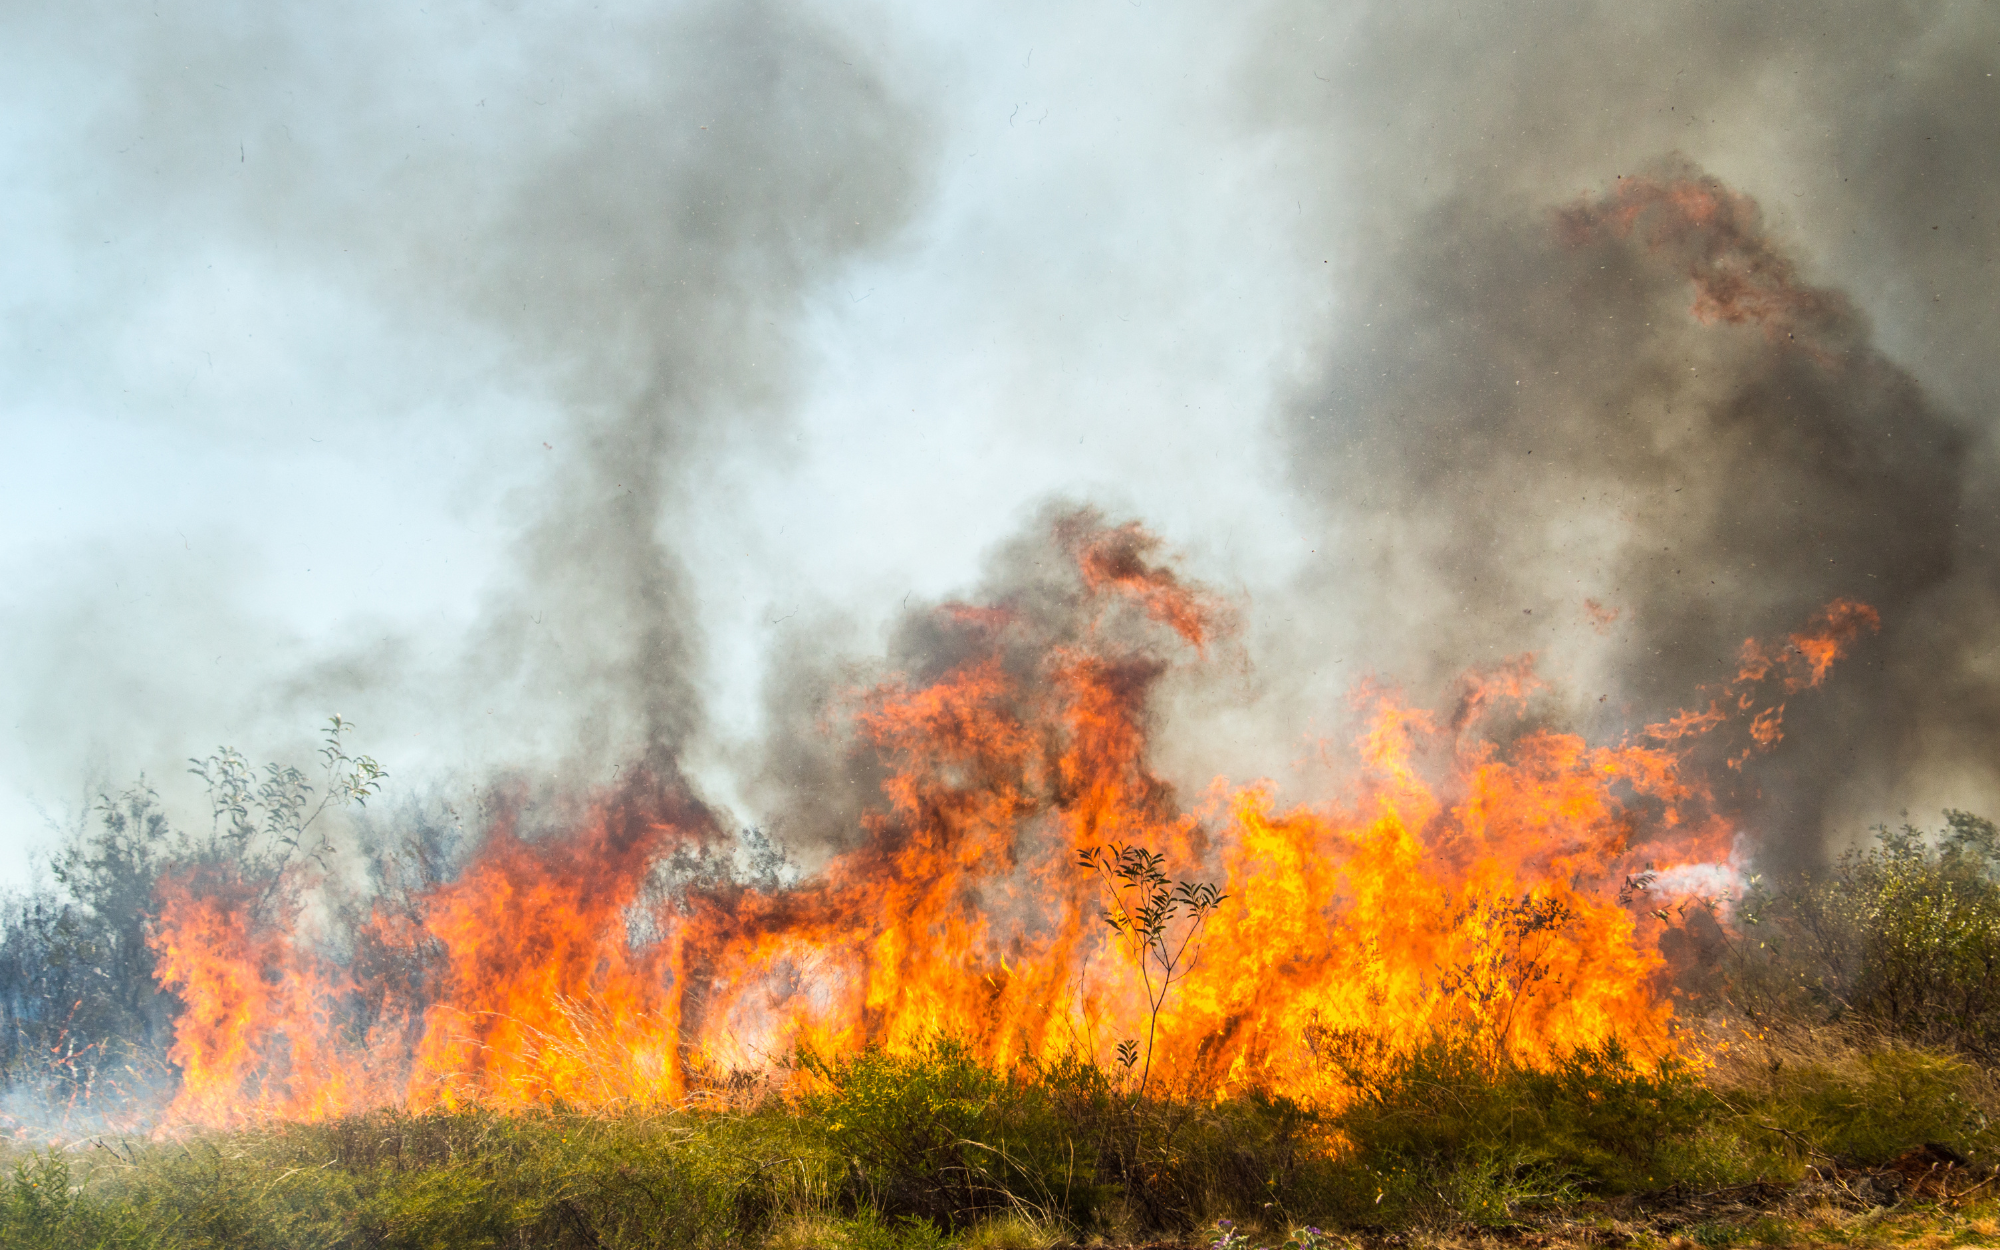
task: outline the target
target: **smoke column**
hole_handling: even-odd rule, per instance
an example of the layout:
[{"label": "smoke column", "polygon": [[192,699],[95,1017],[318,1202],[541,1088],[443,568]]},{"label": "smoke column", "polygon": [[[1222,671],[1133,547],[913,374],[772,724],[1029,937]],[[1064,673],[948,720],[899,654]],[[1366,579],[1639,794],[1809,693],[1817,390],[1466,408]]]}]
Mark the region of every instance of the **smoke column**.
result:
[{"label": "smoke column", "polygon": [[[697,766],[737,782],[741,821],[787,826],[805,853],[845,837],[855,780],[820,730],[827,695],[859,674],[916,662],[920,609],[1037,543],[1050,493],[1142,517],[1245,613],[1222,679],[1175,678],[1161,689],[1161,769],[1184,790],[1284,770],[1310,739],[1338,739],[1345,691],[1369,673],[1427,700],[1462,668],[1532,651],[1559,691],[1549,716],[1602,733],[1645,721],[1722,676],[1745,636],[1781,633],[1836,594],[1876,604],[1884,627],[1828,693],[1786,711],[1787,751],[1745,778],[1742,799],[1797,861],[1897,810],[1990,804],[1992,447],[1997,19],[1981,4],[1805,6],[1316,6],[1275,3],[1221,13],[1044,9],[944,21],[911,5],[844,15],[778,4],[531,18],[470,4],[412,16],[299,16],[214,6],[9,12],[18,221],[59,260],[17,252],[8,362],[47,425],[102,407],[106,445],[160,447],[194,492],[232,501],[219,536],[136,522],[54,554],[5,618],[26,660],[5,677],[15,774],[45,774],[99,744],[102,770],[164,769],[222,737],[266,755],[305,754],[300,727],[335,708],[379,731],[402,776],[518,777],[543,796]],[[876,477],[863,455],[805,465],[845,497],[931,500],[862,532],[788,510],[787,439],[850,409],[888,445],[923,446]],[[310,304],[337,328],[310,371],[225,394],[202,390],[209,349],[180,326],[210,304],[247,345]],[[802,524],[767,539],[786,578],[869,569],[866,586],[803,585],[797,621],[753,636],[727,599],[738,537],[763,510]],[[341,610],[312,551],[423,592],[423,622]],[[498,555],[393,541],[402,516],[471,515]],[[197,425],[303,449],[193,466],[170,454]],[[91,388],[156,357],[188,374],[132,400]],[[912,530],[951,550],[915,577],[871,565],[913,562]],[[747,742],[716,729],[762,683]],[[284,568],[252,551],[262,530],[284,533]],[[720,649],[757,675],[715,687]],[[1132,407],[1077,429],[1063,422],[1115,400]],[[739,499],[723,466],[765,471]],[[849,322],[896,299],[904,322]]]},{"label": "smoke column", "polygon": [[1280,423],[1295,486],[1319,501],[1333,555],[1301,578],[1299,594],[1355,624],[1332,637],[1375,669],[1432,689],[1454,666],[1532,651],[1567,690],[1565,717],[1606,731],[1654,716],[1732,671],[1745,636],[1788,628],[1835,596],[1877,605],[1885,627],[1828,695],[1789,714],[1785,751],[1746,775],[1741,796],[1770,864],[1805,863],[1897,810],[1990,804],[1997,794],[1989,752],[2000,702],[1993,678],[1995,542],[1990,414],[1996,393],[1993,286],[2000,137],[1994,14],[1973,6],[1770,6],[1753,12],[1560,4],[1322,12],[1276,9],[1259,109],[1327,189],[1320,249],[1340,298],[1327,338]]},{"label": "smoke column", "polygon": [[[49,172],[48,198],[78,207],[66,230],[117,248],[117,263],[62,294],[106,307],[29,306],[18,319],[28,338],[67,348],[60,323],[93,317],[162,354],[179,348],[174,312],[145,301],[255,300],[232,343],[278,338],[326,304],[333,393],[278,386],[279,411],[230,412],[235,396],[175,398],[195,416],[129,412],[106,433],[112,446],[149,439],[148,421],[242,425],[238,442],[345,448],[333,464],[161,466],[239,496],[222,533],[155,532],[145,519],[73,556],[16,623],[25,649],[61,658],[14,672],[9,702],[73,750],[109,740],[107,769],[147,766],[173,790],[178,757],[207,747],[164,727],[178,721],[267,754],[304,754],[300,731],[335,709],[372,726],[408,781],[519,775],[547,793],[612,782],[636,765],[669,780],[706,723],[699,681],[706,655],[685,553],[698,516],[689,491],[722,458],[779,437],[792,401],[800,312],[811,289],[897,232],[926,175],[926,126],[848,36],[795,6],[698,5],[537,18],[453,5],[421,16],[292,14],[208,6],[12,17],[24,59],[96,84],[19,146]],[[329,573],[380,574],[385,564],[428,601],[422,620],[353,618]],[[395,521],[436,511],[501,540],[499,559],[416,543]],[[263,568],[244,548],[267,536],[293,569]],[[129,733],[74,723],[84,706],[144,729]],[[89,409],[88,367],[63,380],[70,406]],[[235,556],[168,575],[218,546]],[[144,627],[118,605],[140,602]]]}]

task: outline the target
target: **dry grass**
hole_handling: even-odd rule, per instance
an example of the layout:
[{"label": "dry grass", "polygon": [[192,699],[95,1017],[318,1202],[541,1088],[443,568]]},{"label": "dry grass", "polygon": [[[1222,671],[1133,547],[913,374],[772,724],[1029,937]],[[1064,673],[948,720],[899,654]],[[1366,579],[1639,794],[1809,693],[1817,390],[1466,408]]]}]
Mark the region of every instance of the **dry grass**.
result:
[{"label": "dry grass", "polygon": [[[1776,1019],[1756,1021],[1718,1015],[1685,1028],[1690,1048],[1703,1058],[1705,1079],[1713,1088],[1770,1091],[1776,1076],[1788,1070],[1818,1070],[1854,1077],[1860,1075],[1872,1058],[1887,1054],[1937,1056],[1949,1053],[1913,1042],[1875,1024],[1863,1021],[1826,1023]],[[1966,1077],[1968,1094],[1977,1096],[1982,1105],[2000,1108],[2000,1073],[1962,1059],[1956,1061]]]}]

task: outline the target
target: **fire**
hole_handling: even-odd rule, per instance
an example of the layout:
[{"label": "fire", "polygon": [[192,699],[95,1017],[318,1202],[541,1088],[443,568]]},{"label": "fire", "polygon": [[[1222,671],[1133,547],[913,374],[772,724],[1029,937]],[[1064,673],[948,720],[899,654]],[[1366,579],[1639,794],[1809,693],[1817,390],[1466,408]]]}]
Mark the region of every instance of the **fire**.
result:
[{"label": "fire", "polygon": [[1775,653],[1753,638],[1742,643],[1738,672],[1730,683],[1712,690],[1708,707],[1702,711],[1684,710],[1665,722],[1647,727],[1647,736],[1663,741],[1694,737],[1739,720],[1754,745],[1742,746],[1726,764],[1738,770],[1755,751],[1768,750],[1783,738],[1784,697],[1820,685],[1834,663],[1861,634],[1879,631],[1879,615],[1868,605],[1837,598],[1816,614],[1805,630],[1789,635],[1787,646]]},{"label": "fire", "polygon": [[1668,254],[1684,267],[1695,293],[1690,312],[1701,323],[1749,324],[1761,327],[1770,341],[1796,344],[1825,366],[1837,365],[1846,346],[1841,326],[1852,324],[1853,310],[1840,292],[1801,284],[1794,264],[1767,239],[1757,203],[1710,176],[1688,174],[1671,178],[1622,177],[1609,195],[1577,203],[1560,213],[1558,227],[1571,244],[1584,245],[1602,237],[1623,238],[1639,233],[1653,250]]},{"label": "fire", "polygon": [[302,877],[262,885],[209,868],[167,883],[156,938],[163,978],[184,1002],[173,1056],[183,1077],[173,1116],[211,1125],[267,1116],[316,1118],[374,1106],[605,1104],[685,1098],[727,1070],[773,1064],[797,1048],[903,1047],[943,1030],[967,1039],[992,1064],[1069,1051],[1112,1065],[1120,1042],[1149,1034],[1139,967],[1100,916],[1105,904],[1078,853],[1114,843],[1151,848],[1175,877],[1216,883],[1228,897],[1199,936],[1192,969],[1163,1002],[1151,1068],[1197,1090],[1264,1088],[1318,1102],[1340,1098],[1324,1048],[1360,1036],[1393,1048],[1451,1027],[1525,1063],[1616,1038],[1641,1057],[1670,1051],[1672,1012],[1657,944],[1670,913],[1631,907],[1619,884],[1728,862],[1736,833],[1691,762],[1691,744],[1729,731],[1729,762],[1776,743],[1784,697],[1816,684],[1875,614],[1842,601],[1775,652],[1748,642],[1741,671],[1706,706],[1610,745],[1530,724],[1524,714],[1542,689],[1527,660],[1464,678],[1449,716],[1421,710],[1384,689],[1364,689],[1354,778],[1324,802],[1283,808],[1268,784],[1215,787],[1187,803],[1149,767],[1151,693],[1177,665],[1198,664],[1232,629],[1226,606],[1157,560],[1157,542],[1137,527],[1107,528],[1086,513],[1063,522],[1056,538],[1074,566],[1066,600],[945,606],[931,622],[953,662],[927,680],[897,677],[849,694],[842,710],[859,751],[886,777],[851,846],[806,882],[759,890],[713,870],[716,820],[671,781],[605,795],[564,835],[532,839],[502,820],[454,879],[369,911],[343,934],[307,921]]}]

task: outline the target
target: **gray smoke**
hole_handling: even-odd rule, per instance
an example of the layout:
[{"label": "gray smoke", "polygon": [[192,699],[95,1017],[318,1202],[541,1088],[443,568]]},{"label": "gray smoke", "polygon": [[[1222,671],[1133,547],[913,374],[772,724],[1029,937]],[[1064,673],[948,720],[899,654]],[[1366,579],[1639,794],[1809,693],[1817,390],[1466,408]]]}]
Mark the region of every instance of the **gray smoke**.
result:
[{"label": "gray smoke", "polygon": [[[12,237],[38,241],[0,256],[0,367],[50,418],[100,421],[106,476],[185,474],[188,493],[229,499],[231,521],[203,534],[140,521],[36,561],[0,621],[25,660],[0,677],[16,731],[7,774],[67,779],[96,744],[110,781],[228,740],[263,756],[306,758],[317,717],[344,712],[405,781],[446,767],[587,788],[641,763],[726,758],[755,810],[826,846],[851,829],[853,779],[820,739],[828,697],[913,655],[891,609],[907,585],[934,597],[1050,491],[1141,517],[1190,556],[1186,571],[1240,599],[1254,676],[1167,680],[1161,766],[1185,788],[1282,769],[1305,734],[1335,738],[1345,689],[1374,672],[1426,702],[1462,667],[1534,650],[1563,690],[1565,720],[1605,735],[1698,698],[1749,635],[1783,634],[1836,593],[1874,603],[1886,625],[1822,690],[1787,708],[1788,742],[1753,779],[1772,823],[1799,834],[1848,833],[1903,806],[1993,805],[1990,544],[2000,170],[2000,22],[1989,4],[1265,4],[1246,9],[1029,9],[944,19],[916,6],[833,12],[779,3],[533,11],[469,1],[394,11],[302,11],[208,2],[4,7],[0,64]],[[1812,302],[1805,348],[1758,320],[1700,324],[1689,267],[1717,236],[1564,227],[1638,179],[1725,187],[1759,206],[1732,218],[1730,262],[1775,267]],[[768,658],[763,745],[719,745],[705,686],[722,651],[740,668]],[[808,395],[800,352],[829,286],[858,265],[880,266],[839,301],[847,370]],[[779,524],[735,586],[730,465],[761,472],[742,508]],[[800,410],[854,446],[794,483],[780,470]],[[775,569],[793,633],[736,628]],[[371,621],[372,579],[425,590],[423,609]],[[1270,389],[1281,397],[1271,425],[1230,430]]]},{"label": "gray smoke", "polygon": [[[1607,732],[1699,702],[1698,687],[1727,677],[1746,636],[1781,637],[1837,595],[1879,608],[1885,629],[1837,669],[1829,689],[1792,700],[1784,746],[1752,770],[1741,794],[1772,863],[1793,862],[1903,805],[1978,805],[2000,795],[1989,747],[2000,720],[2000,687],[1984,657],[1999,643],[1991,416],[2000,381],[1992,266],[2000,247],[2000,16],[1990,6],[1560,5],[1277,10],[1286,34],[1265,47],[1259,110],[1325,166],[1322,250],[1342,302],[1325,351],[1281,423],[1296,483],[1320,502],[1336,555],[1307,574],[1300,592],[1358,622],[1346,646],[1373,668],[1433,690],[1455,667],[1533,650],[1564,687],[1571,722]],[[1719,211],[1695,224],[1666,192],[1712,197]]]},{"label": "gray smoke", "polygon": [[768,9],[732,7],[677,29],[659,92],[606,114],[530,179],[494,226],[493,251],[508,261],[475,271],[477,307],[565,365],[580,447],[524,532],[521,581],[486,611],[476,681],[515,684],[514,704],[535,714],[566,706],[583,715],[582,758],[677,760],[703,722],[695,679],[700,627],[673,531],[686,527],[685,485],[726,438],[760,439],[781,423],[790,334],[804,290],[836,258],[862,250],[893,232],[910,189],[917,125],[829,34]]},{"label": "gray smoke", "polygon": [[[177,738],[194,726],[260,754],[303,757],[307,728],[335,709],[362,723],[373,747],[411,779],[427,767],[518,770],[537,782],[606,782],[636,764],[668,776],[702,730],[702,630],[682,553],[699,507],[721,505],[703,475],[722,456],[776,436],[792,401],[799,316],[816,284],[895,236],[924,180],[929,138],[869,53],[797,6],[752,2],[521,13],[506,5],[448,4],[417,12],[288,10],[213,3],[9,13],[18,66],[54,66],[22,95],[47,100],[66,76],[75,85],[34,152],[74,245],[102,236],[119,262],[78,282],[71,322],[108,321],[144,287],[188,288],[205,266],[251,265],[283,285],[245,335],[277,335],[321,304],[348,306],[361,328],[324,351],[394,377],[352,375],[353,397],[300,396],[314,412],[219,413],[187,402],[173,420],[242,423],[244,439],[349,444],[350,473],[304,475],[286,490],[243,481],[242,530],[307,529],[301,568],[392,566],[465,584],[457,643],[434,621],[376,626],[327,601],[325,636],[305,638],[234,603],[266,571],[225,558],[173,579],[134,551],[212,538],[125,534],[115,553],[73,562],[26,620],[56,667],[16,678],[18,707],[74,757],[84,741],[109,739],[113,767],[165,766],[208,743]],[[455,551],[402,551],[390,515],[433,507],[512,535],[510,557],[474,576],[447,567]],[[121,619],[112,587],[143,581],[149,622]],[[44,341],[75,350],[43,308],[32,321]]]},{"label": "gray smoke", "polygon": [[[836,617],[818,619],[790,634],[776,654],[766,692],[768,734],[758,747],[751,793],[779,839],[805,868],[863,841],[864,813],[885,807],[882,783],[896,764],[854,730],[850,716],[877,687],[921,689],[948,682],[968,665],[995,659],[1009,681],[1001,705],[1035,725],[1029,706],[1036,697],[1051,697],[1051,664],[1068,652],[1097,656],[1122,673],[1110,683],[1131,700],[1149,736],[1162,726],[1150,699],[1158,681],[1181,663],[1207,681],[1235,660],[1234,620],[1225,601],[1198,587],[1190,597],[1200,620],[1183,622],[1198,633],[1210,665],[1195,666],[1196,647],[1112,586],[1118,576],[1178,589],[1175,553],[1136,523],[1078,502],[1058,499],[1044,502],[1013,536],[986,554],[980,577],[959,599],[903,603],[876,656],[870,658],[851,633],[843,637]],[[1093,591],[1083,566],[1087,560],[1108,580]],[[1000,785],[1036,788],[1010,776]],[[1162,786],[1156,797],[1169,804],[1172,788]]]}]

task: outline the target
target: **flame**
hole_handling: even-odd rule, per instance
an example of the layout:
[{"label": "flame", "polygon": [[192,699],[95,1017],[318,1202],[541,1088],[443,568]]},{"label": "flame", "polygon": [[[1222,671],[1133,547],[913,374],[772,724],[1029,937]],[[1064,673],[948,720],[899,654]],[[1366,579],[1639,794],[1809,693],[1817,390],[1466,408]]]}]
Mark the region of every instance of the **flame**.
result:
[{"label": "flame", "polygon": [[1530,1064],[1615,1037],[1643,1057],[1674,1047],[1658,942],[1671,913],[1631,907],[1633,880],[1711,880],[1726,869],[1736,833],[1690,762],[1689,743],[1733,725],[1761,750],[1777,743],[1784,696],[1815,685],[1876,614],[1841,600],[1777,651],[1747,643],[1738,677],[1693,711],[1610,745],[1533,724],[1526,712],[1546,692],[1527,659],[1464,676],[1448,717],[1412,706],[1389,689],[1363,688],[1353,777],[1323,802],[1283,807],[1270,784],[1225,784],[1187,803],[1148,764],[1152,692],[1174,667],[1198,662],[1229,630],[1225,606],[1154,561],[1158,542],[1136,526],[1107,528],[1085,515],[1057,529],[1076,572],[1066,606],[946,605],[932,622],[956,663],[928,681],[895,676],[844,698],[856,748],[885,778],[850,847],[800,884],[753,889],[720,870],[713,820],[671,780],[605,795],[566,833],[530,838],[503,818],[455,878],[375,906],[343,936],[305,924],[308,883],[285,876],[274,890],[211,867],[166,882],[155,940],[163,979],[183,1001],[173,1055],[182,1083],[171,1113],[184,1123],[225,1124],[269,1116],[316,1118],[373,1106],[589,1104],[684,1099],[732,1069],[766,1066],[798,1048],[905,1047],[942,1029],[964,1038],[992,1065],[1069,1050],[1110,1065],[1120,1041],[1149,1035],[1141,968],[1100,915],[1107,905],[1076,861],[1083,849],[1122,843],[1160,852],[1173,876],[1217,882],[1229,897],[1197,935],[1158,1020],[1152,1070],[1214,1093],[1258,1087],[1325,1104],[1343,1096],[1328,1050],[1360,1036],[1394,1048],[1450,1027]]},{"label": "flame", "polygon": [[1842,350],[1840,326],[1848,322],[1852,312],[1842,293],[1801,283],[1793,263],[1766,240],[1757,203],[1710,176],[1684,176],[1667,178],[1622,177],[1611,192],[1592,201],[1581,200],[1558,215],[1559,232],[1578,247],[1605,236],[1622,239],[1638,232],[1652,249],[1679,259],[1695,292],[1690,312],[1701,323],[1749,324],[1761,327],[1769,340],[1796,344],[1829,369],[1838,363]]},{"label": "flame", "polygon": [[1806,629],[1789,635],[1787,647],[1774,652],[1753,638],[1742,643],[1738,670],[1732,682],[1710,690],[1711,696],[1705,711],[1683,710],[1664,722],[1646,727],[1648,736],[1664,743],[1703,735],[1733,721],[1741,721],[1754,746],[1743,747],[1726,763],[1737,769],[1756,751],[1770,749],[1782,739],[1785,702],[1778,695],[1791,695],[1820,685],[1836,660],[1863,634],[1879,631],[1879,614],[1870,606],[1838,597],[1814,615]]}]

